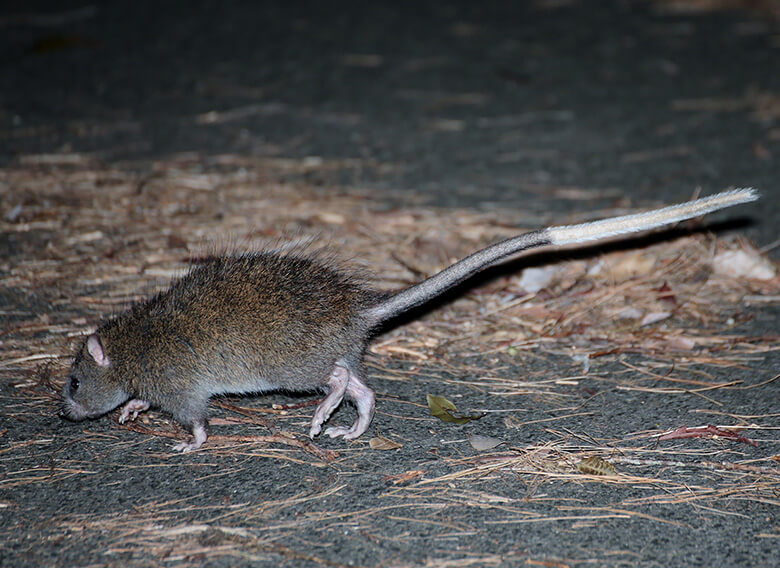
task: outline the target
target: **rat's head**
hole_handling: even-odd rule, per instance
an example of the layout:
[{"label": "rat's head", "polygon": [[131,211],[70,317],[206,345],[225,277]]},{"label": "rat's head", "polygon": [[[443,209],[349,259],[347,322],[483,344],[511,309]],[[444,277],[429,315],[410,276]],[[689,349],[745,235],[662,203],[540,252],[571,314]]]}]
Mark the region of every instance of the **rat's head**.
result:
[{"label": "rat's head", "polygon": [[91,334],[77,353],[62,392],[63,405],[61,414],[69,419],[76,421],[101,416],[118,406],[129,398],[129,394],[117,383],[112,363],[107,354],[103,342],[96,334]]}]

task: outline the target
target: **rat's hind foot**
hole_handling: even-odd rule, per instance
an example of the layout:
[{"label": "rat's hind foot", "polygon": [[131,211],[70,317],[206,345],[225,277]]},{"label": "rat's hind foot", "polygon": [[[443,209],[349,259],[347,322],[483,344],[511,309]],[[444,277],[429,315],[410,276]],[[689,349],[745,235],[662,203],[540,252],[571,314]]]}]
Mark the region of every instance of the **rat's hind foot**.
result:
[{"label": "rat's hind foot", "polygon": [[352,439],[347,436],[351,433],[351,428],[343,426],[333,426],[325,429],[325,434],[332,438],[342,436],[346,439]]},{"label": "rat's hind foot", "polygon": [[128,421],[128,419],[133,421],[137,419],[138,414],[149,409],[150,405],[147,401],[136,399],[130,399],[122,408],[118,421],[121,425]]},{"label": "rat's hind foot", "polygon": [[206,441],[207,435],[205,425],[201,424],[197,424],[193,426],[193,438],[188,442],[183,442],[174,446],[173,451],[180,451],[183,453],[200,448],[202,444]]},{"label": "rat's hind foot", "polygon": [[355,439],[364,433],[368,427],[373,417],[374,412],[375,398],[374,392],[358,378],[351,374],[349,383],[347,387],[346,395],[353,399],[356,405],[358,413],[358,417],[354,424],[350,428],[342,427],[330,427],[326,429],[325,434],[332,438],[342,436],[348,440]]},{"label": "rat's hind foot", "polygon": [[337,362],[332,371],[327,384],[331,388],[325,399],[317,406],[311,425],[309,437],[312,438],[320,433],[322,424],[329,418],[331,414],[339,405],[342,401],[345,393],[350,382],[350,372],[346,367]]}]

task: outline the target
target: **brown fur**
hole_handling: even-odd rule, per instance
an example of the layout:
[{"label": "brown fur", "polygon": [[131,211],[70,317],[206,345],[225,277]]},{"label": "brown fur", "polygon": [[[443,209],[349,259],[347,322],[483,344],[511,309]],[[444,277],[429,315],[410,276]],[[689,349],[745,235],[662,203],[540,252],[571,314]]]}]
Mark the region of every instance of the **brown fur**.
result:
[{"label": "brown fur", "polygon": [[[328,255],[296,251],[284,254],[269,252],[209,258],[166,290],[102,324],[96,333],[111,364],[105,370],[98,367],[82,345],[71,374],[81,379],[78,392],[70,393],[66,385],[64,398],[83,402],[85,409],[106,412],[102,405],[107,389],[125,393],[114,406],[133,396],[167,411],[186,426],[205,418],[208,399],[214,394],[259,392],[273,390],[307,391],[325,386],[336,361],[343,358],[358,372],[371,329],[361,312],[379,302],[383,296],[366,288],[358,274],[340,267]],[[93,381],[100,382],[99,400],[91,401],[89,395]],[[84,418],[69,410],[66,403],[65,413],[74,418]]]}]

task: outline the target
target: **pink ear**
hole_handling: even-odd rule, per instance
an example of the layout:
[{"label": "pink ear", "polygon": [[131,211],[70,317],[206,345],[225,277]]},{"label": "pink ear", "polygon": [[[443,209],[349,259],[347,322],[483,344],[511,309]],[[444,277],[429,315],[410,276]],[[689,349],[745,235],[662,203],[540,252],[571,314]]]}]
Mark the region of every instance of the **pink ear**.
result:
[{"label": "pink ear", "polygon": [[110,361],[104,350],[102,343],[98,336],[95,333],[89,336],[87,343],[87,350],[97,364],[102,367],[107,367],[110,365]]}]

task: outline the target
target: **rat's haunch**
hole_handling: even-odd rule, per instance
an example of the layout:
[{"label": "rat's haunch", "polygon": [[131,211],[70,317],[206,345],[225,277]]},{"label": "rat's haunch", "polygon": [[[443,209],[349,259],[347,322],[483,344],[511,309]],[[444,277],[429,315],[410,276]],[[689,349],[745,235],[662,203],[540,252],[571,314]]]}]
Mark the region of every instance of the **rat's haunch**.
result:
[{"label": "rat's haunch", "polygon": [[73,420],[98,417],[124,403],[119,419],[121,423],[132,419],[153,405],[171,413],[175,419],[193,432],[193,439],[175,447],[183,452],[200,447],[206,439],[207,405],[212,394],[268,392],[272,390],[305,391],[324,388],[328,394],[315,410],[308,435],[314,437],[346,396],[356,404],[358,417],[352,427],[330,426],[324,433],[353,440],[367,430],[374,413],[374,392],[364,383],[363,354],[378,325],[428,301],[485,268],[505,261],[525,250],[582,243],[648,230],[759,198],[753,189],[740,189],[657,210],[577,225],[547,228],[510,238],[478,251],[420,283],[390,295],[369,290],[358,276],[340,267],[333,259],[315,253],[270,251],[214,258],[197,266],[163,292],[102,324],[83,344],[77,354],[62,393],[64,415]]}]

